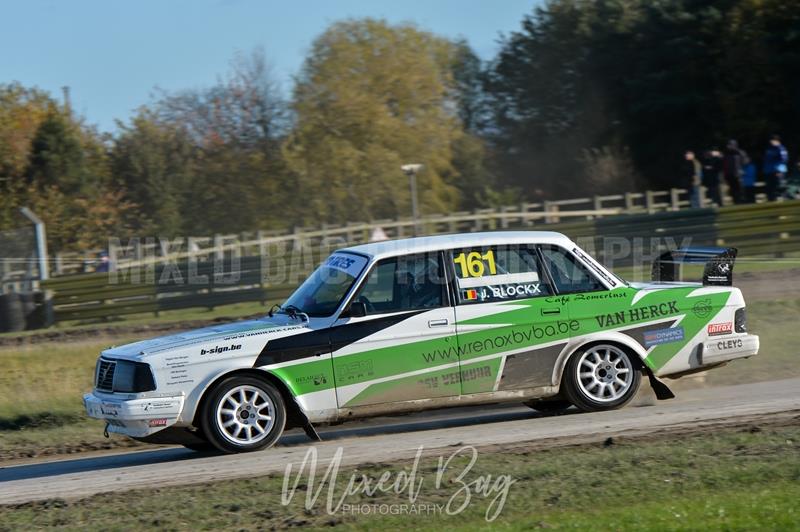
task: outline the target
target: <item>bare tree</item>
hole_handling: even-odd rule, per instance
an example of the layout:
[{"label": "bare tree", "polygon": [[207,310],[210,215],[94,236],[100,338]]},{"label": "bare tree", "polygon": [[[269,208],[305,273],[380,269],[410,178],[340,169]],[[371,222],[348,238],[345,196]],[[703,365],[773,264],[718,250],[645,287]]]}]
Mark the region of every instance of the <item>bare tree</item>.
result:
[{"label": "bare tree", "polygon": [[284,133],[287,125],[287,106],[262,48],[258,48],[247,54],[239,52],[231,62],[228,75],[218,77],[216,84],[207,88],[181,91],[173,94],[163,91],[155,106],[160,119],[184,128],[201,147],[213,147],[221,144],[243,148],[260,148],[272,146],[275,140]]}]

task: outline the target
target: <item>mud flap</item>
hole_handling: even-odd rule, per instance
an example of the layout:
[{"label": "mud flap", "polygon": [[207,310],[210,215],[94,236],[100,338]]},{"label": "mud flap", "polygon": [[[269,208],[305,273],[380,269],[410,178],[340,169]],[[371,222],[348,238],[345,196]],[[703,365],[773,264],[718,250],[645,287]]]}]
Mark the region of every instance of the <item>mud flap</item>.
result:
[{"label": "mud flap", "polygon": [[307,417],[298,403],[296,399],[292,398],[294,405],[294,410],[290,415],[294,415],[294,422],[293,426],[301,426],[308,437],[313,440],[322,442],[322,439]]},{"label": "mud flap", "polygon": [[311,439],[317,441],[322,441],[322,439],[313,426],[307,419],[303,426],[303,428],[307,436]]},{"label": "mud flap", "polygon": [[675,398],[674,393],[669,389],[667,385],[662,382],[655,377],[651,369],[645,366],[645,371],[648,377],[651,386],[658,400],[665,400]]}]

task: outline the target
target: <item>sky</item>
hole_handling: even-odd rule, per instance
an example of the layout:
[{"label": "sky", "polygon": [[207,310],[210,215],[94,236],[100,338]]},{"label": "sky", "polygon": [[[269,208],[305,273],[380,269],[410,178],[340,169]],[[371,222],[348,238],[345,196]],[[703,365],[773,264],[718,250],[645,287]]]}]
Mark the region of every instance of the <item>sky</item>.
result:
[{"label": "sky", "polygon": [[167,91],[207,87],[227,71],[234,54],[262,47],[283,90],[287,93],[314,38],[333,22],[346,18],[379,17],[393,23],[412,22],[422,29],[450,38],[465,38],[482,59],[490,59],[498,49],[499,35],[518,30],[523,16],[532,12],[536,0],[187,0],[0,0],[0,83],[17,81],[26,86],[37,86],[61,100],[61,87],[69,85],[73,109],[103,131],[115,131],[115,119],[129,120],[136,108],[150,101],[156,86]]}]

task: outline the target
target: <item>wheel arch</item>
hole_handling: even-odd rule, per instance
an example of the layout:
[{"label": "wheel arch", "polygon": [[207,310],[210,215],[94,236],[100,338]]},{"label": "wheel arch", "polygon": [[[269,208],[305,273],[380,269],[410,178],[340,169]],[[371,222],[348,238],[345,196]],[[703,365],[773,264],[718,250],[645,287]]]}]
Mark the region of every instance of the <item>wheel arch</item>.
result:
[{"label": "wheel arch", "polygon": [[642,369],[646,366],[644,361],[647,355],[646,350],[635,340],[629,336],[618,332],[613,332],[602,335],[602,337],[590,337],[584,338],[564,351],[558,361],[555,370],[553,377],[554,381],[560,388],[564,370],[568,361],[574,354],[580,350],[594,345],[605,344],[610,344],[620,348],[633,355],[633,361],[639,365],[638,369]]},{"label": "wheel arch", "polygon": [[308,421],[306,416],[296,401],[285,382],[273,373],[265,370],[254,368],[238,368],[224,372],[209,380],[200,395],[200,399],[196,402],[194,411],[192,415],[192,425],[197,428],[201,427],[200,418],[211,391],[221,382],[231,377],[240,376],[252,376],[274,385],[281,395],[284,401],[286,409],[286,429],[302,425]]}]

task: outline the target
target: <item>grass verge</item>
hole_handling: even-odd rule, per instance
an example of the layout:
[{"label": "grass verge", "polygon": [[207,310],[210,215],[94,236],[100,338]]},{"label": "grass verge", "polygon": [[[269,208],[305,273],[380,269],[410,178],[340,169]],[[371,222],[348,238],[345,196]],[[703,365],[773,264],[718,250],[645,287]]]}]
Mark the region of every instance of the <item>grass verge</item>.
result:
[{"label": "grass verge", "polygon": [[120,437],[104,438],[102,423],[85,417],[82,404],[82,394],[91,389],[94,367],[99,352],[113,343],[123,343],[128,340],[114,342],[109,339],[104,341],[42,344],[0,350],[0,410],[0,461],[14,458],[29,457],[45,454],[59,454],[132,445],[132,440]]},{"label": "grass verge", "polygon": [[107,320],[69,321],[59,323],[50,328],[46,329],[0,334],[1,339],[18,339],[33,338],[39,336],[48,336],[62,332],[68,332],[77,335],[83,332],[89,337],[98,329],[106,329],[112,331],[116,328],[122,329],[135,327],[197,321],[208,321],[224,319],[236,320],[245,317],[266,314],[272,303],[264,305],[258,302],[249,302],[221,306],[213,309],[198,308],[161,311],[157,317],[152,313],[146,313],[134,314]]},{"label": "grass verge", "polygon": [[[800,494],[800,421],[796,418],[787,425],[711,429],[702,433],[665,435],[546,450],[524,449],[481,451],[470,468],[470,453],[449,451],[457,456],[443,467],[438,457],[423,457],[416,470],[417,497],[412,501],[398,474],[410,475],[414,467],[413,462],[368,465],[338,470],[333,483],[321,484],[326,466],[320,465],[312,482],[306,471],[288,505],[282,502],[283,475],[182,487],[146,490],[96,496],[76,502],[56,500],[0,508],[0,529],[55,527],[124,530],[151,527],[180,530],[205,530],[224,529],[255,530],[294,527],[326,527],[335,525],[354,530],[403,530],[482,529],[518,530],[529,529],[674,530],[791,530],[800,525],[800,514],[796,502]],[[349,481],[367,479],[374,485],[384,476],[384,488],[369,494],[358,488],[347,493]],[[305,493],[323,488],[317,502],[306,505]],[[326,497],[333,484],[332,511],[328,511]],[[359,514],[337,505],[340,501],[362,510]],[[411,514],[411,505],[429,510]],[[454,511],[463,504],[469,492],[470,499],[461,512]],[[496,512],[500,511],[492,523],[485,520]],[[504,505],[499,506],[502,492],[506,494]],[[363,504],[373,508],[367,516]]]}]

